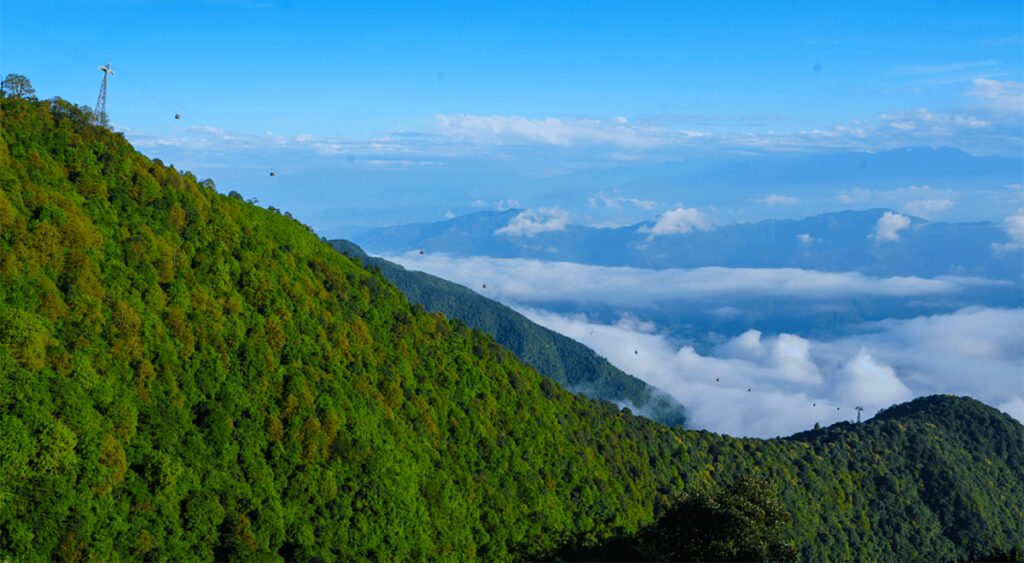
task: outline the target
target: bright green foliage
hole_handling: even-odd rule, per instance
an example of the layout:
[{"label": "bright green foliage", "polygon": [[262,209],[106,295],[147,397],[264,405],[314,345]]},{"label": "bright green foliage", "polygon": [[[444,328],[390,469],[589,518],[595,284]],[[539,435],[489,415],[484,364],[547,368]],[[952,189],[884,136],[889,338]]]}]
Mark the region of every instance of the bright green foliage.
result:
[{"label": "bright green foliage", "polygon": [[412,305],[382,277],[335,251],[292,219],[215,192],[211,184],[141,156],[118,134],[92,124],[89,113],[64,102],[2,97],[0,106],[0,558],[18,560],[323,560],[503,559],[549,552],[567,541],[589,546],[615,534],[632,535],[684,494],[718,492],[744,474],[772,480],[792,520],[786,534],[809,559],[956,559],[1009,551],[1023,539],[1024,431],[1019,423],[970,399],[925,398],[857,427],[837,426],[787,440],[747,440],[673,429],[565,391],[521,363],[486,335]]},{"label": "bright green foliage", "polygon": [[593,398],[631,406],[634,411],[660,422],[673,426],[686,425],[686,410],[676,400],[617,368],[582,344],[532,322],[507,306],[484,297],[465,287],[422,272],[410,271],[384,259],[369,256],[357,245],[347,240],[335,240],[330,243],[337,250],[360,261],[367,267],[376,269],[407,296],[410,302],[424,306],[428,311],[443,313],[447,318],[462,321],[472,328],[482,330],[511,351],[522,361],[566,388]]}]

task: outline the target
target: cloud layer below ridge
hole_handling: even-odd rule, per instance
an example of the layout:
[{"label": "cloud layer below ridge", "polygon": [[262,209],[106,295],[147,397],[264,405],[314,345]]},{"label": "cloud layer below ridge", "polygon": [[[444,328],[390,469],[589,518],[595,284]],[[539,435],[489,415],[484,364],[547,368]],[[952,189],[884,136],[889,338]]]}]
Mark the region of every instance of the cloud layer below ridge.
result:
[{"label": "cloud layer below ridge", "polygon": [[563,315],[537,309],[520,308],[531,320],[586,344],[621,369],[667,392],[687,406],[695,427],[740,436],[770,437],[788,435],[814,426],[856,419],[855,406],[864,407],[863,417],[873,416],[879,409],[923,395],[948,393],[973,396],[1024,421],[1024,342],[1019,338],[1024,328],[1024,310],[967,309],[951,314],[876,323],[872,333],[825,342],[790,334],[766,335],[752,329],[702,354],[689,345],[675,342],[666,336],[637,329],[635,319],[626,318],[613,325],[595,323],[581,315]]},{"label": "cloud layer below ridge", "polygon": [[792,268],[735,268],[713,267],[656,270],[628,267],[605,267],[566,262],[550,262],[528,259],[502,259],[483,257],[458,258],[442,254],[410,254],[387,258],[410,269],[423,271],[472,287],[488,284],[488,297],[504,301],[535,304],[553,302],[597,303],[615,306],[646,307],[673,300],[713,298],[734,295],[750,295],[818,299],[851,296],[904,297],[958,293],[968,287],[998,283],[978,278],[945,276],[936,278],[905,276],[883,278],[866,276],[855,272],[834,273]]},{"label": "cloud layer below ridge", "polygon": [[486,296],[508,304],[540,324],[587,345],[621,369],[669,393],[687,406],[696,427],[741,436],[776,437],[839,421],[856,419],[855,407],[863,407],[866,418],[883,408],[921,395],[948,393],[972,396],[1024,420],[1024,309],[962,306],[924,313],[911,307],[904,318],[883,318],[890,309],[882,308],[881,321],[866,322],[855,317],[848,329],[827,331],[830,336],[765,332],[740,323],[731,336],[712,333],[702,324],[683,332],[696,338],[695,332],[706,331],[696,342],[674,330],[689,320],[665,314],[664,304],[696,301],[730,316],[742,315],[743,300],[782,298],[811,308],[839,304],[874,307],[886,300],[907,303],[948,300],[974,287],[999,283],[977,278],[871,277],[856,273],[833,273],[795,269],[712,268],[652,270],[518,259],[470,258],[416,254],[390,258],[408,268],[425,271],[479,290]]}]

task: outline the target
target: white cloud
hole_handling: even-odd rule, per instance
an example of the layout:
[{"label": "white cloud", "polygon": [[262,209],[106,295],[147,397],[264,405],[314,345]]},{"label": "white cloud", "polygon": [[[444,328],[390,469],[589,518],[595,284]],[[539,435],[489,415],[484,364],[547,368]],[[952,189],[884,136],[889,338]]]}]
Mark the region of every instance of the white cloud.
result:
[{"label": "white cloud", "polygon": [[981,61],[973,61],[931,65],[904,66],[893,69],[893,72],[897,74],[943,74],[961,71],[975,71],[984,69],[988,69],[999,66],[998,61],[992,60],[983,60]]},{"label": "white cloud", "polygon": [[1002,81],[983,78],[977,78],[972,81],[972,89],[968,94],[981,100],[988,107],[996,111],[1014,114],[1024,114],[1024,83],[1010,80]]},{"label": "white cloud", "polygon": [[929,199],[925,200],[915,200],[907,202],[902,206],[902,210],[910,214],[926,218],[930,218],[947,210],[953,206],[954,202],[949,199]]},{"label": "white cloud", "polygon": [[835,199],[841,203],[846,204],[860,203],[865,202],[871,199],[872,193],[870,190],[859,188],[855,188],[855,189],[837,194]]},{"label": "white cloud", "polygon": [[881,241],[886,241],[890,242],[899,240],[899,231],[907,229],[911,223],[910,218],[903,215],[887,211],[877,221],[874,233],[868,237]]},{"label": "white cloud", "polygon": [[511,219],[507,225],[496,230],[494,234],[502,235],[531,237],[539,233],[565,230],[568,224],[569,214],[566,210],[556,208],[541,208],[536,210],[530,209],[521,212]]},{"label": "white cloud", "polygon": [[470,203],[471,207],[478,208],[493,208],[500,211],[504,211],[517,208],[521,206],[520,200],[510,198],[493,201],[488,201],[481,199],[475,199]]},{"label": "white cloud", "polygon": [[835,200],[846,205],[872,205],[893,208],[898,208],[909,214],[926,218],[931,218],[951,209],[963,195],[954,189],[935,188],[925,185],[912,185],[902,188],[883,190],[871,190],[863,188],[857,188],[837,193]]},{"label": "white cloud", "polygon": [[[773,437],[808,429],[816,422],[823,424],[856,419],[855,406],[865,407],[864,417],[873,416],[878,409],[919,396],[941,393],[968,395],[983,400],[1024,422],[1024,344],[1019,337],[1024,327],[1024,310],[966,309],[955,313],[865,325],[874,332],[829,342],[815,341],[788,334],[766,336],[752,329],[703,354],[688,344],[678,344],[662,334],[635,331],[620,323],[613,325],[598,324],[578,315],[565,315],[520,307],[520,311],[536,322],[586,344],[621,369],[672,395],[686,405],[695,427],[741,436]],[[970,336],[980,329],[977,339]]]},{"label": "white cloud", "polygon": [[[623,370],[683,401],[693,424],[697,427],[739,436],[769,436],[783,435],[810,428],[816,421],[826,424],[843,419],[829,397],[816,392],[806,393],[802,387],[817,388],[821,384],[813,381],[795,383],[785,370],[793,368],[784,361],[781,370],[772,365],[779,357],[770,353],[778,339],[753,344],[766,358],[755,360],[699,354],[692,346],[677,346],[662,335],[636,332],[618,325],[596,324],[578,316],[564,316],[540,310],[519,309],[532,320],[585,344]],[[797,347],[796,366],[800,364],[802,350]],[[816,401],[821,408],[810,407]]]},{"label": "white cloud", "polygon": [[879,118],[883,124],[894,128],[906,130],[926,130],[932,133],[950,133],[953,129],[970,128],[987,128],[991,123],[966,114],[942,113],[933,112],[925,108],[920,108],[915,110],[890,114],[880,114]]},{"label": "white cloud", "polygon": [[764,351],[761,339],[762,335],[761,331],[750,329],[722,345],[718,347],[719,352],[726,357],[748,360],[749,361],[761,359],[764,355]]},{"label": "white cloud", "polygon": [[1008,236],[1015,242],[1024,243],[1024,209],[1018,209],[1016,214],[1008,217],[1004,221],[1004,228]]},{"label": "white cloud", "polygon": [[718,307],[710,311],[713,316],[719,319],[733,319],[742,315],[743,311],[737,307],[729,306],[721,306],[723,307]]},{"label": "white cloud", "polygon": [[975,285],[995,283],[987,280],[945,277],[930,279],[915,277],[875,278],[852,272],[838,273],[787,268],[772,269],[708,267],[692,269],[649,269],[626,267],[605,267],[566,262],[551,262],[527,259],[507,259],[483,257],[453,257],[438,253],[423,255],[412,253],[387,258],[410,269],[423,271],[475,288],[485,281],[488,286],[488,296],[503,301],[538,304],[551,303],[605,304],[638,309],[676,301],[757,295],[766,297],[784,297],[812,300],[859,296],[901,297],[956,294]]},{"label": "white cloud", "polygon": [[997,405],[998,409],[1010,415],[1019,421],[1024,422],[1024,395],[1017,395]]},{"label": "white cloud", "polygon": [[770,206],[777,205],[793,205],[799,203],[800,199],[796,197],[778,194],[771,194],[759,200],[763,203]]},{"label": "white cloud", "polygon": [[657,207],[657,202],[650,200],[645,200],[637,198],[631,198],[618,195],[608,195],[602,192],[588,197],[586,205],[589,207],[597,207],[602,206],[613,209],[622,209],[624,204],[629,204],[637,208],[650,211]]},{"label": "white cloud", "polygon": [[795,383],[810,384],[822,383],[821,375],[817,367],[810,358],[810,341],[792,334],[781,334],[772,338],[763,338],[760,331],[751,329],[719,346],[715,351],[715,356],[760,363],[769,369],[764,376]]},{"label": "white cloud", "polygon": [[816,343],[815,347],[824,361],[837,361],[862,348],[868,349],[874,358],[893,367],[903,382],[917,395],[939,393],[948,393],[969,395],[996,406],[1011,397],[1024,397],[1024,309],[998,309],[974,307],[947,314],[900,320],[892,319],[865,325],[866,333],[829,342]]},{"label": "white cloud", "polygon": [[435,126],[442,134],[476,143],[500,145],[536,144],[566,147],[597,144],[631,148],[651,148],[674,144],[693,137],[701,137],[708,134],[696,132],[674,132],[661,127],[632,125],[623,117],[608,119],[585,119],[552,117],[540,118],[494,115],[485,116],[465,114],[455,115],[437,114],[435,118]]},{"label": "white cloud", "polygon": [[993,252],[1000,253],[1024,248],[1024,208],[1017,210],[1017,214],[1006,217],[1003,222],[1004,229],[1010,241],[1006,243],[992,243]]},{"label": "white cloud", "polygon": [[1015,45],[1021,45],[1024,41],[1024,36],[1017,34],[987,39],[983,40],[986,45],[996,46]]},{"label": "white cloud", "polygon": [[442,166],[446,164],[438,161],[420,160],[394,159],[377,159],[371,158],[369,159],[360,159],[358,163],[376,167],[407,168],[412,167],[435,166]]},{"label": "white cloud", "polygon": [[[436,129],[442,137],[487,146],[547,145],[565,148],[607,146],[616,150],[605,157],[630,160],[644,157],[665,158],[683,146],[704,149],[739,148],[781,152],[831,150],[879,150],[910,146],[956,144],[974,153],[1007,153],[1007,137],[1020,139],[1019,124],[1006,122],[997,115],[987,115],[988,109],[1013,107],[1016,83],[980,78],[974,81],[970,95],[986,100],[986,104],[973,113],[932,111],[924,107],[909,111],[879,114],[872,121],[857,121],[809,130],[697,131],[673,128],[670,121],[649,120],[636,124],[624,118],[566,118],[554,117],[532,118],[502,115],[439,115],[435,117]],[[947,64],[933,67],[915,67],[921,70],[952,70]]]},{"label": "white cloud", "polygon": [[645,321],[631,313],[627,312],[622,315],[615,326],[626,330],[648,334],[653,334],[657,329],[656,324],[650,321]]},{"label": "white cloud", "polygon": [[678,160],[687,150],[696,155],[711,152],[817,152],[825,150],[860,150],[875,151],[911,146],[956,146],[975,154],[1000,154],[1018,156],[1015,147],[1021,143],[1022,82],[975,78],[967,95],[981,102],[971,111],[940,112],[922,108],[905,112],[883,113],[870,120],[857,120],[809,130],[786,128],[786,120],[777,116],[759,119],[747,131],[722,126],[713,116],[698,116],[701,125],[715,130],[680,129],[672,119],[633,122],[625,118],[528,117],[504,115],[437,115],[430,129],[417,131],[394,131],[366,138],[355,139],[336,136],[254,134],[228,131],[208,125],[175,128],[171,134],[156,135],[138,131],[127,132],[130,140],[139,147],[161,149],[161,158],[179,158],[178,151],[228,159],[281,161],[302,157],[335,166],[339,161],[350,166],[378,166],[386,162],[404,162],[406,166],[435,166],[450,158],[479,158],[505,161],[518,159],[546,161],[553,146],[563,150],[560,162],[564,170],[607,165],[609,161]]},{"label": "white cloud", "polygon": [[697,209],[678,207],[661,215],[655,225],[648,230],[652,236],[683,234],[695,231],[706,231],[712,228],[711,224],[707,217]]},{"label": "white cloud", "polygon": [[913,393],[899,378],[893,368],[877,361],[867,350],[861,348],[854,357],[850,358],[839,372],[836,394],[848,402],[872,411],[897,403],[909,400],[913,397]]},{"label": "white cloud", "polygon": [[913,131],[917,128],[917,124],[911,120],[906,120],[894,119],[890,121],[889,120],[888,125],[893,128],[902,131]]}]

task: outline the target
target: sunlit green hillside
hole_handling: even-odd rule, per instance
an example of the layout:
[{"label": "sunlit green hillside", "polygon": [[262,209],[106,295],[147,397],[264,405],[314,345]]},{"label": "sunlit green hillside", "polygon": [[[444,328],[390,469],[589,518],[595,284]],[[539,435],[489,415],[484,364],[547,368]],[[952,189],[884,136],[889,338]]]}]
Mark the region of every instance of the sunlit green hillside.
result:
[{"label": "sunlit green hillside", "polygon": [[138,154],[120,135],[92,124],[92,115],[66,103],[3,97],[0,126],[0,557],[16,560],[311,560],[506,559],[550,552],[564,544],[595,545],[613,535],[631,535],[689,492],[720,492],[740,477],[758,476],[773,482],[791,521],[784,531],[804,559],[960,559],[998,552],[1024,540],[1024,428],[1008,417],[967,398],[936,397],[904,405],[862,425],[833,427],[786,440],[746,440],[670,428],[570,393],[526,367],[489,337],[412,305],[380,275],[339,254],[301,224],[285,216],[215,192],[213,184]]}]

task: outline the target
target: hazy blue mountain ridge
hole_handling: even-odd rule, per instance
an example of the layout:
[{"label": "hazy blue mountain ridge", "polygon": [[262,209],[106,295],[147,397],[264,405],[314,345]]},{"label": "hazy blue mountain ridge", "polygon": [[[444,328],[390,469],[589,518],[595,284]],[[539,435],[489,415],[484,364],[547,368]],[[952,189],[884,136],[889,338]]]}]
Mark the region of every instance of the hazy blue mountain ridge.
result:
[{"label": "hazy blue mountain ridge", "polygon": [[400,253],[420,249],[460,256],[482,256],[566,261],[605,266],[628,266],[650,268],[691,268],[711,266],[773,268],[797,268],[826,271],[854,271],[875,276],[973,276],[1021,282],[1023,253],[1018,249],[997,250],[996,245],[1005,245],[1010,240],[1002,225],[990,222],[953,223],[931,222],[911,215],[909,227],[896,231],[896,241],[878,237],[875,230],[881,217],[890,210],[877,209],[828,213],[797,220],[769,220],[718,226],[710,230],[652,236],[654,221],[610,229],[568,224],[564,230],[541,232],[531,236],[514,236],[496,233],[520,211],[480,212],[444,221],[373,229],[359,236],[356,242],[372,253]]}]

